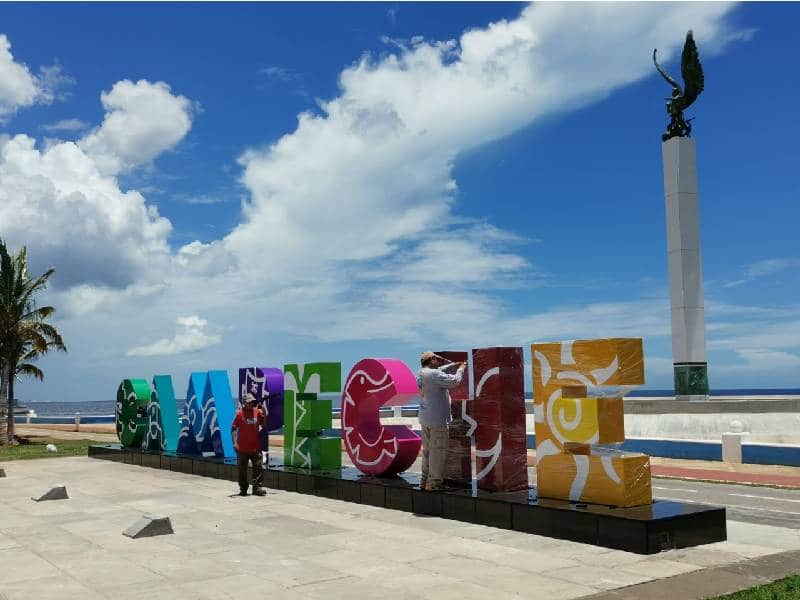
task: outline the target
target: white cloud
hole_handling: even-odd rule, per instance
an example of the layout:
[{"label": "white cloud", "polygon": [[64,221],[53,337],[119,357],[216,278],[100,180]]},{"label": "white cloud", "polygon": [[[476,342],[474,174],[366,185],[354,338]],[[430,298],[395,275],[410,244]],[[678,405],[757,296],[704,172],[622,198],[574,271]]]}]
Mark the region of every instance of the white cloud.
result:
[{"label": "white cloud", "polygon": [[84,130],[89,127],[89,123],[88,123],[76,118],[72,118],[68,119],[64,119],[51,124],[42,125],[41,129],[50,132],[71,132]]},{"label": "white cloud", "polygon": [[[406,253],[410,261],[452,230],[457,189],[452,174],[454,161],[461,153],[506,135],[542,117],[585,104],[652,73],[652,64],[634,57],[649,56],[656,45],[667,58],[681,46],[687,22],[692,23],[699,43],[713,45],[726,31],[722,19],[729,4],[644,4],[640,5],[540,3],[526,8],[519,18],[468,31],[458,41],[434,42],[421,41],[378,59],[368,56],[340,74],[340,96],[320,104],[323,115],[301,114],[297,129],[266,148],[248,150],[240,159],[244,168],[243,181],[251,193],[243,221],[224,242],[242,262],[250,262],[257,256],[269,256],[280,277],[292,279],[302,275],[313,278],[344,264],[350,273],[354,261],[364,264]],[[459,247],[471,265],[471,256],[484,254],[484,269],[504,265],[506,273],[525,268],[525,261],[512,255],[488,256],[480,243],[466,241]],[[410,274],[415,266],[398,267]],[[443,262],[427,261],[432,269]]]},{"label": "white cloud", "polygon": [[109,92],[103,92],[100,98],[106,112],[103,123],[79,142],[80,147],[96,162],[100,171],[105,174],[115,174],[152,161],[156,156],[173,147],[185,137],[191,126],[194,108],[191,102],[183,96],[172,94],[170,86],[163,82],[137,81],[124,80],[116,83]]},{"label": "white cloud", "polygon": [[166,356],[199,351],[218,344],[222,341],[222,334],[206,332],[208,321],[196,315],[191,315],[177,318],[178,330],[173,338],[162,338],[152,343],[132,348],[126,352],[127,356]]},{"label": "white cloud", "polygon": [[271,79],[283,82],[290,82],[299,80],[300,76],[295,70],[288,68],[275,65],[270,66],[259,69],[259,73],[264,75]]},{"label": "white cloud", "polygon": [[729,324],[728,330],[723,330],[724,337],[709,340],[708,348],[737,350],[757,348],[770,350],[796,348],[800,345],[800,320],[796,319],[797,312],[795,312],[794,319],[780,319],[776,318],[747,320]]},{"label": "white cloud", "polygon": [[62,99],[66,96],[62,91],[64,87],[74,83],[74,79],[65,75],[59,65],[41,66],[38,75],[32,74],[27,65],[16,61],[11,51],[11,43],[5,34],[0,33],[0,124],[19,109],[38,104],[48,104],[57,99]]},{"label": "white cloud", "polygon": [[58,64],[40,67],[37,79],[39,90],[39,101],[45,104],[49,104],[56,100],[62,101],[68,99],[71,94],[65,89],[75,84],[75,78],[65,74],[62,67]]},{"label": "white cloud", "polygon": [[63,287],[84,284],[116,288],[153,282],[168,275],[173,258],[166,240],[173,226],[136,190],[123,191],[114,175],[118,169],[149,161],[176,144],[186,133],[190,124],[190,102],[181,96],[173,96],[166,84],[122,81],[102,97],[108,111],[102,126],[76,142],[59,140],[37,149],[36,140],[24,134],[0,138],[0,232],[9,245],[28,245],[33,266],[41,268],[55,264],[59,267],[55,284]]},{"label": "white cloud", "polygon": [[35,77],[26,65],[16,62],[11,52],[11,45],[6,35],[0,33],[0,119],[14,113],[17,109],[33,105],[41,93]]},{"label": "white cloud", "polygon": [[[44,204],[42,191],[30,192],[14,214],[31,203],[33,215],[49,215],[60,227],[46,232],[59,241],[78,213],[66,201],[80,182],[91,181],[91,209],[82,214],[69,244],[36,247],[47,258],[59,258],[58,283],[62,286],[63,258],[88,239],[80,258],[88,267],[67,280],[83,286],[62,292],[73,312],[64,327],[88,346],[100,335],[107,345],[90,357],[99,363],[116,353],[143,356],[196,350],[192,360],[232,360],[244,352],[268,354],[277,360],[303,340],[339,354],[342,342],[389,341],[393,347],[445,344],[471,348],[486,344],[523,344],[535,339],[639,335],[665,340],[669,334],[669,309],[665,299],[601,303],[574,302],[571,306],[535,312],[511,308],[495,293],[497,289],[530,284],[537,268],[519,252],[526,239],[459,217],[453,167],[460,155],[547,117],[591,103],[654,72],[648,58],[656,45],[666,61],[680,49],[689,22],[702,50],[721,47],[729,33],[723,20],[731,5],[719,3],[578,4],[540,3],[523,10],[519,18],[468,31],[458,40],[438,42],[415,38],[392,54],[365,58],[340,73],[340,94],[320,104],[321,114],[299,114],[297,128],[267,147],[251,148],[239,157],[247,193],[242,220],[228,237],[205,244],[195,241],[170,254],[165,242],[170,226],[133,190],[122,198],[114,176],[174,146],[191,126],[192,102],[173,94],[165,83],[122,81],[102,97],[108,114],[100,127],[75,144],[65,143],[13,164],[29,187],[39,180],[36,169],[50,152],[77,153],[70,168],[44,174],[56,199]],[[105,239],[82,225],[123,206],[133,213],[124,220],[130,226]],[[163,337],[177,315],[199,315],[237,332],[236,343],[207,342],[220,334],[197,322],[180,324],[175,337]],[[529,202],[548,202],[532,189]],[[31,231],[38,220],[27,216],[26,225]],[[100,182],[107,186],[103,195],[94,193]],[[79,317],[80,306],[94,306]],[[96,247],[109,251],[98,258]]]},{"label": "white cloud", "polygon": [[742,278],[725,283],[723,287],[727,288],[739,286],[750,282],[756,279],[773,275],[786,270],[800,267],[800,259],[796,258],[776,258],[772,259],[767,259],[755,262],[748,265],[744,268]]}]

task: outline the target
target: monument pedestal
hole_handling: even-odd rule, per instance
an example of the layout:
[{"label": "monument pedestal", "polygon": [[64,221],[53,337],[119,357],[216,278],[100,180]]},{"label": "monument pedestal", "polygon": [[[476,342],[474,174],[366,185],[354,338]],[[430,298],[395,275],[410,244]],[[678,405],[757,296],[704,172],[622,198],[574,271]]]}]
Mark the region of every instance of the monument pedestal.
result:
[{"label": "monument pedestal", "polygon": [[667,225],[668,261],[669,274],[675,395],[677,400],[707,400],[709,392],[705,338],[704,309],[697,192],[696,161],[696,148],[694,139],[683,137],[674,137],[662,143],[662,151]]},{"label": "monument pedestal", "polygon": [[[671,549],[687,547],[726,540],[726,508],[697,504],[658,500],[642,506],[618,507],[538,498],[535,487],[512,492],[486,492],[475,488],[437,493],[419,490],[419,475],[411,472],[391,477],[375,477],[363,474],[353,467],[330,470],[309,470],[283,465],[281,458],[271,458],[264,471],[264,487],[449,519],[580,542],[642,554],[652,554]],[[228,480],[233,484],[238,480],[235,459],[157,453],[111,445],[89,446],[89,457]]]}]

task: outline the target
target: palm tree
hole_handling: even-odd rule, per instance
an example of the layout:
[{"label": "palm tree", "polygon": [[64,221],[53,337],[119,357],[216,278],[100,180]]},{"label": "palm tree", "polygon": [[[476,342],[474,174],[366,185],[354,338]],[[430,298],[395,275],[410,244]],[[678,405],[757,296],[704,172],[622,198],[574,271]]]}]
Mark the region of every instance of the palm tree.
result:
[{"label": "palm tree", "polygon": [[0,239],[0,416],[6,409],[7,419],[0,418],[0,445],[13,442],[14,428],[14,413],[12,404],[15,380],[21,375],[33,376],[41,380],[45,374],[31,363],[51,349],[66,351],[61,334],[47,321],[55,312],[55,308],[49,306],[37,307],[35,295],[45,289],[48,280],[55,270],[51,268],[37,278],[29,278],[27,270],[27,250],[24,246],[16,255],[9,254],[5,243]]}]

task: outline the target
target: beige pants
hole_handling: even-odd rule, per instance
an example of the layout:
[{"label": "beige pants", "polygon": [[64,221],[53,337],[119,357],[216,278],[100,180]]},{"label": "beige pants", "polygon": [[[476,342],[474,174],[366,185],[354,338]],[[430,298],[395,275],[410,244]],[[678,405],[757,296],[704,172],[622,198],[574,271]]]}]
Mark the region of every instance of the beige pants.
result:
[{"label": "beige pants", "polygon": [[423,484],[428,483],[435,486],[443,484],[446,464],[448,445],[448,426],[442,426],[432,427],[426,426],[421,426],[422,440],[422,453],[423,451],[421,482]]}]

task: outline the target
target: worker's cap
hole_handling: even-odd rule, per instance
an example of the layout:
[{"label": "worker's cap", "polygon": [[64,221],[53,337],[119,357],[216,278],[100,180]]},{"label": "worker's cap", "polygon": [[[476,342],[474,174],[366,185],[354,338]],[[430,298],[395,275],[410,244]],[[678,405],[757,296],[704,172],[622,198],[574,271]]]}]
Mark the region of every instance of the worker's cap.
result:
[{"label": "worker's cap", "polygon": [[246,403],[252,403],[256,402],[256,399],[254,395],[250,393],[246,393],[243,397],[243,401]]},{"label": "worker's cap", "polygon": [[421,361],[424,362],[428,361],[433,358],[437,356],[434,352],[430,351],[426,351],[421,353],[420,358]]}]

